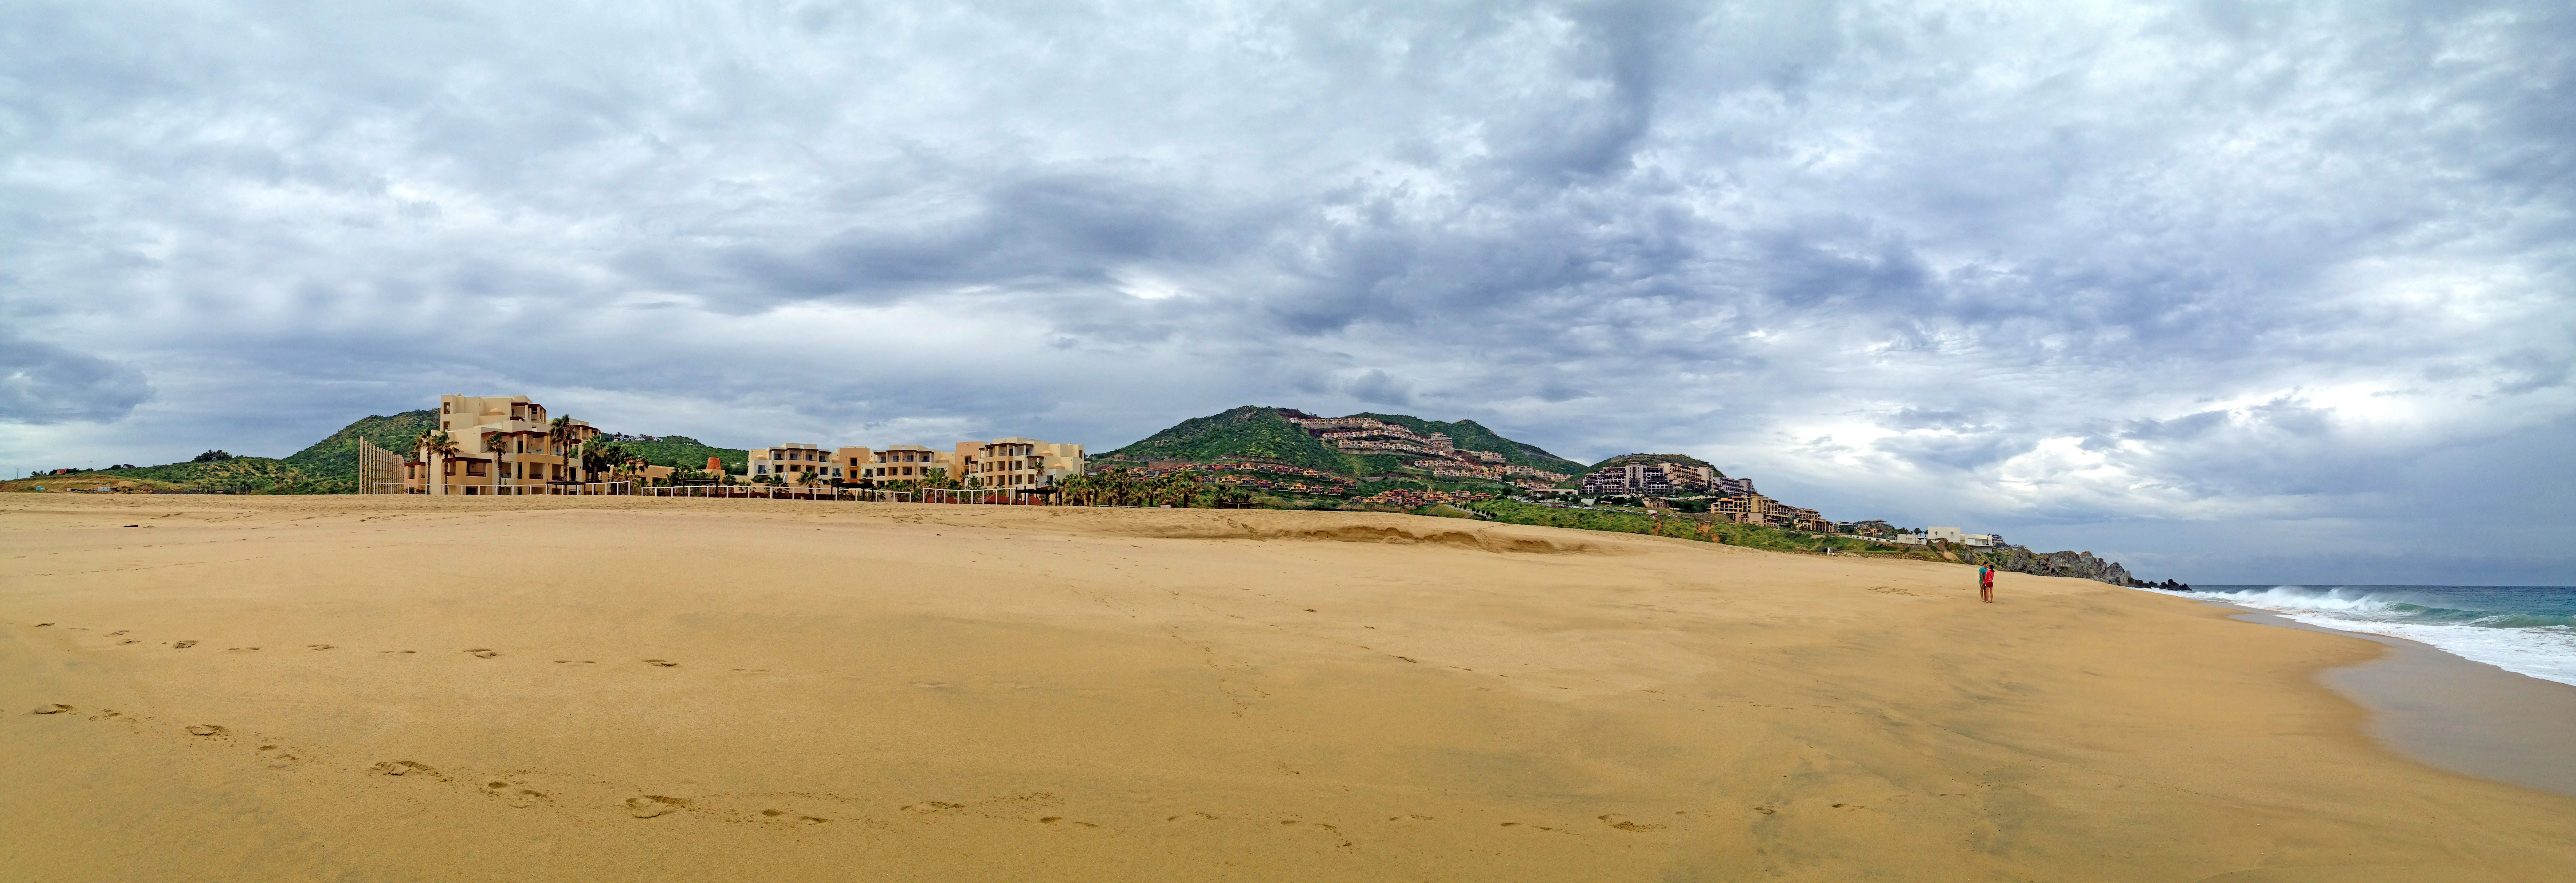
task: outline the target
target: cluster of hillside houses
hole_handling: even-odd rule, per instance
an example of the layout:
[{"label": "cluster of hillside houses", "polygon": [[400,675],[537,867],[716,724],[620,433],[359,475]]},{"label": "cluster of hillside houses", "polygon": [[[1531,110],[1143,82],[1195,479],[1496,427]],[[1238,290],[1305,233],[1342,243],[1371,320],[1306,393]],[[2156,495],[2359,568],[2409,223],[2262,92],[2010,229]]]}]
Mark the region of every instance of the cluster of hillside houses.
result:
[{"label": "cluster of hillside houses", "polygon": [[1611,466],[1583,476],[1579,493],[1585,497],[1631,496],[1645,498],[1650,506],[1663,505],[1676,498],[1706,499],[1711,514],[1718,519],[1742,524],[1818,532],[1837,532],[1837,525],[1824,519],[1818,511],[1789,505],[1760,494],[1749,479],[1725,477],[1710,466],[1671,460],[1648,460],[1632,454]]},{"label": "cluster of hillside houses", "polygon": [[1386,454],[1418,457],[1408,464],[1428,471],[1436,478],[1473,478],[1508,482],[1530,489],[1544,488],[1568,479],[1568,475],[1508,462],[1504,453],[1459,449],[1447,434],[1438,432],[1424,434],[1397,424],[1366,417],[1325,418],[1290,409],[1280,409],[1279,414],[1290,423],[1348,454]]}]

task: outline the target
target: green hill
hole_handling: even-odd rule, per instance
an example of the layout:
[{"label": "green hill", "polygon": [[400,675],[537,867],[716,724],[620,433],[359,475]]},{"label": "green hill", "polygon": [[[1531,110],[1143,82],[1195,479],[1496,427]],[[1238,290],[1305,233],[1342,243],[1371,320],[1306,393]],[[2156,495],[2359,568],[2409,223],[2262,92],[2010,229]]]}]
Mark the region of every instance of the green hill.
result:
[{"label": "green hill", "polygon": [[[1348,455],[1291,423],[1274,407],[1242,406],[1214,415],[1189,419],[1127,446],[1098,455],[1094,459],[1138,461],[1181,461],[1208,462],[1227,457],[1261,459],[1349,475],[1386,474],[1411,458],[1382,454]],[[1503,438],[1473,421],[1428,421],[1407,415],[1357,414],[1351,416],[1377,419],[1421,433],[1445,432],[1459,448],[1502,454],[1507,462],[1556,471],[1578,470],[1582,466],[1533,446]]]},{"label": "green hill", "polygon": [[283,459],[244,456],[209,462],[186,462],[129,469],[98,470],[69,475],[40,477],[13,482],[12,486],[86,487],[106,479],[129,479],[142,488],[233,493],[346,493],[354,489],[354,466],[336,480],[313,477]]},{"label": "green hill", "polygon": [[1124,447],[1098,455],[1094,459],[1209,462],[1224,457],[1256,458],[1326,471],[1355,474],[1364,466],[1286,421],[1275,407],[1241,406],[1215,415],[1189,419]]},{"label": "green hill", "polygon": [[708,446],[692,438],[681,436],[659,436],[655,441],[626,441],[618,444],[653,465],[669,466],[703,471],[708,457],[719,457],[730,471],[739,472],[747,469],[747,450]]},{"label": "green hill", "polygon": [[412,441],[422,430],[436,428],[436,412],[426,409],[386,415],[370,415],[285,458],[241,456],[206,462],[184,462],[129,469],[98,470],[81,476],[130,479],[152,487],[209,492],[254,493],[353,493],[356,489],[356,445],[361,438],[398,454],[408,454]]},{"label": "green hill", "polygon": [[437,413],[429,408],[390,415],[371,415],[356,421],[320,441],[284,459],[283,464],[331,488],[322,492],[354,492],[356,475],[356,444],[361,438],[398,455],[409,456],[413,441],[421,431],[437,428]]}]

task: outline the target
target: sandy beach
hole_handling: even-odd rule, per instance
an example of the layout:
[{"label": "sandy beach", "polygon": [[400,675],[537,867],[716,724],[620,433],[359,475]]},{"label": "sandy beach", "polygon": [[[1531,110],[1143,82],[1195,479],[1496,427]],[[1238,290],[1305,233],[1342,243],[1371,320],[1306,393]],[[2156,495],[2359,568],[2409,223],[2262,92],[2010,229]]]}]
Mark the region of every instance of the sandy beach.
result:
[{"label": "sandy beach", "polygon": [[2233,621],[2228,609],[2086,582],[2003,574],[1995,606],[1978,604],[1968,566],[1774,554],[1681,541],[1393,515],[914,506],[714,500],[99,496],[0,496],[0,875],[13,880],[2564,880],[2576,874],[2576,800],[2426,767],[2373,743],[2364,710],[2319,684],[2318,673],[2387,652],[2368,640]]}]

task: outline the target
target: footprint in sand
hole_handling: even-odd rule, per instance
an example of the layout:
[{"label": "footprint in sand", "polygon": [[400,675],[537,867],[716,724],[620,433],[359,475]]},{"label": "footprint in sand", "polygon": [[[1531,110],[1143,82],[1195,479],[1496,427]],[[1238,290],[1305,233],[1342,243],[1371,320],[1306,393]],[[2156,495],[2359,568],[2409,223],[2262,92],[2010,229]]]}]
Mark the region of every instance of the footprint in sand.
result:
[{"label": "footprint in sand", "polygon": [[502,797],[514,808],[529,808],[547,800],[548,796],[541,792],[524,788],[512,789],[512,783],[501,781],[488,782],[486,786],[492,794]]},{"label": "footprint in sand", "polygon": [[103,636],[110,637],[116,637],[128,634],[130,630],[120,630],[118,631],[108,633]]},{"label": "footprint in sand", "polygon": [[686,799],[656,795],[643,796],[628,798],[625,803],[632,817],[639,818],[651,818],[663,815],[674,810],[687,807],[690,802]]},{"label": "footprint in sand", "polygon": [[190,735],[203,736],[223,737],[228,735],[228,728],[216,725],[192,725],[184,728]]},{"label": "footprint in sand", "polygon": [[493,658],[500,655],[497,651],[486,648],[474,648],[463,651],[478,658]]},{"label": "footprint in sand", "polygon": [[658,659],[647,659],[643,662],[658,667],[676,667],[679,663]]},{"label": "footprint in sand", "polygon": [[33,709],[32,713],[41,715],[58,714],[70,712],[74,710],[73,706],[61,704],[48,704]]},{"label": "footprint in sand", "polygon": [[281,769],[288,768],[305,760],[304,756],[298,751],[275,745],[263,745],[258,750],[257,754],[266,766],[273,769]]},{"label": "footprint in sand", "polygon": [[119,645],[127,645],[140,643],[140,639],[130,639],[130,638],[118,642]]},{"label": "footprint in sand", "polygon": [[172,645],[174,649],[186,649],[194,647],[199,642],[195,640],[184,640],[179,641]]},{"label": "footprint in sand", "polygon": [[1596,817],[1614,829],[1633,832],[1644,832],[1664,829],[1663,825],[1639,823],[1627,820],[1619,814],[1613,813]]},{"label": "footprint in sand", "polygon": [[438,771],[424,764],[407,760],[381,762],[370,768],[375,772],[391,776],[402,776],[417,773],[439,778]]},{"label": "footprint in sand", "polygon": [[232,648],[226,648],[228,652],[245,652],[256,651],[262,648],[257,647],[234,647]]},{"label": "footprint in sand", "polygon": [[335,649],[335,645],[327,644],[314,644],[308,645],[308,649],[318,651]]}]

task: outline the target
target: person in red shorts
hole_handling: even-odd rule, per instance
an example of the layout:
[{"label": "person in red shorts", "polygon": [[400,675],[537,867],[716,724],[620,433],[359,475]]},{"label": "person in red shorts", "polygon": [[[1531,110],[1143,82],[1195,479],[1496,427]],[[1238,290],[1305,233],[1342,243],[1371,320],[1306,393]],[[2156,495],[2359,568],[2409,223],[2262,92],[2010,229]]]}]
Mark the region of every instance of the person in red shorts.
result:
[{"label": "person in red shorts", "polygon": [[1993,566],[1981,566],[1980,571],[1981,595],[1983,603],[1992,603],[1995,574]]}]

